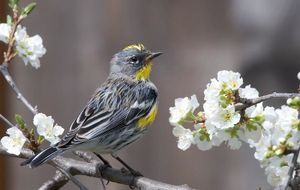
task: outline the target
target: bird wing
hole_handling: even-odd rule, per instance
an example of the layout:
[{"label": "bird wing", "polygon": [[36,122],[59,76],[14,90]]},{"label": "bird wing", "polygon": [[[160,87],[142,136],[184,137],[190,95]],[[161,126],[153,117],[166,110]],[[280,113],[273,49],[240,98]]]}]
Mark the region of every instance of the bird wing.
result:
[{"label": "bird wing", "polygon": [[93,139],[98,138],[112,130],[119,127],[124,127],[138,120],[138,119],[147,115],[156,102],[157,96],[156,89],[148,86],[143,82],[136,84],[125,83],[123,80],[118,82],[114,81],[114,85],[105,85],[99,88],[88,104],[72,124],[69,131],[57,145],[57,147],[66,148],[70,145],[79,144]]}]

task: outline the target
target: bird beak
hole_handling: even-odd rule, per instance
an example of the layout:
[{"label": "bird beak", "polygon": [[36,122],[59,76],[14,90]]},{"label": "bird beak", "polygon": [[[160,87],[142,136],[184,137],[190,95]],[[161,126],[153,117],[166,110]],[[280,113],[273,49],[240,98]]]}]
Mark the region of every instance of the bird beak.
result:
[{"label": "bird beak", "polygon": [[162,52],[153,52],[155,53],[151,53],[147,56],[146,60],[151,60],[163,54]]}]

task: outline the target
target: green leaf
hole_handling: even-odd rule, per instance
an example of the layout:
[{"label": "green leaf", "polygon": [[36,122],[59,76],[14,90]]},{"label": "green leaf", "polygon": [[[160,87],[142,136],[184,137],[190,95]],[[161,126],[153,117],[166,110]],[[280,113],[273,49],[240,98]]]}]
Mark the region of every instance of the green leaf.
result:
[{"label": "green leaf", "polygon": [[239,137],[238,134],[239,127],[237,126],[235,126],[235,127],[227,129],[228,130],[224,130],[228,133],[229,133],[230,137],[233,138],[238,138]]},{"label": "green leaf", "polygon": [[294,128],[298,130],[299,132],[300,130],[300,120],[296,120],[292,125],[292,128]]},{"label": "green leaf", "polygon": [[21,15],[26,17],[27,16],[31,13],[36,6],[36,4],[37,3],[33,2],[29,4],[22,10]]},{"label": "green leaf", "polygon": [[266,153],[265,158],[268,158],[266,159],[273,157],[274,156],[274,152],[270,150],[269,149]]},{"label": "green leaf", "polygon": [[13,8],[17,5],[19,0],[9,0],[9,5],[12,9]]},{"label": "green leaf", "polygon": [[35,132],[33,128],[30,130],[30,134],[33,138],[35,133]]},{"label": "green leaf", "polygon": [[201,112],[201,111],[197,113],[197,117],[201,118],[200,119],[204,116],[204,112]]},{"label": "green leaf", "polygon": [[280,167],[289,166],[288,162],[284,161],[283,160],[280,164]]},{"label": "green leaf", "polygon": [[179,120],[181,121],[177,122],[179,125],[184,125],[188,123],[183,120]]},{"label": "green leaf", "polygon": [[195,117],[192,111],[189,111],[186,116],[185,118],[195,119]]},{"label": "green leaf", "polygon": [[12,18],[10,15],[9,15],[7,15],[6,22],[8,25],[12,25],[12,21],[13,23]]},{"label": "green leaf", "polygon": [[259,115],[255,117],[254,116],[253,121],[256,123],[262,124],[265,120],[264,116],[263,115]]},{"label": "green leaf", "polygon": [[225,96],[227,95],[221,95],[219,99],[219,102],[222,107],[225,108],[231,103],[229,102],[227,97]]},{"label": "green leaf", "polygon": [[22,116],[17,114],[16,113],[15,118],[17,125],[21,128],[19,129],[23,129],[22,130],[26,128],[26,124]]},{"label": "green leaf", "polygon": [[257,125],[254,123],[250,122],[246,124],[246,129],[247,127],[248,131],[253,132],[251,131],[256,131],[257,129]]},{"label": "green leaf", "polygon": [[289,107],[296,109],[300,109],[300,97],[293,97],[295,98],[291,98],[287,100],[287,103]]},{"label": "green leaf", "polygon": [[293,136],[293,134],[291,132],[287,134],[286,139],[292,138]]},{"label": "green leaf", "polygon": [[43,136],[39,136],[37,140],[37,142],[40,146],[44,141],[44,137]]},{"label": "green leaf", "polygon": [[200,137],[199,137],[201,141],[210,141],[210,138],[208,133],[203,130],[202,130],[198,133],[200,133]]}]

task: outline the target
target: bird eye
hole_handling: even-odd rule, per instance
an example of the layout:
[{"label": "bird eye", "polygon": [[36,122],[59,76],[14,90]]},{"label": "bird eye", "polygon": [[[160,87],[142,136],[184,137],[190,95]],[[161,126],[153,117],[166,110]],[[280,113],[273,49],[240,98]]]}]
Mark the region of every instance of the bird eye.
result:
[{"label": "bird eye", "polygon": [[137,57],[135,56],[134,56],[129,59],[129,63],[134,64],[138,63],[139,61]]}]

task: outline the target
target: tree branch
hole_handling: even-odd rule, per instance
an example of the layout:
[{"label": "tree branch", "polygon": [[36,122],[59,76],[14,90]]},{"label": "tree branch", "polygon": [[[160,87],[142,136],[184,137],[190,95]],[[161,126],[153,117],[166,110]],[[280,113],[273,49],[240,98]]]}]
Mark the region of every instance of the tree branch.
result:
[{"label": "tree branch", "polygon": [[297,190],[295,189],[299,189],[295,187],[300,185],[297,182],[296,185],[293,178],[295,170],[297,165],[297,161],[299,156],[300,149],[300,145],[297,150],[294,153],[292,160],[291,167],[289,169],[288,176],[289,174],[289,179],[287,184],[285,190],[289,190],[288,189],[290,186],[291,188]]},{"label": "tree branch", "polygon": [[8,63],[13,59],[16,54],[14,53],[13,52],[13,48],[15,41],[14,35],[16,31],[18,26],[24,18],[23,18],[18,15],[18,11],[17,9],[13,9],[13,17],[14,21],[9,35],[8,42],[8,47],[7,52],[4,53],[4,63]]},{"label": "tree branch", "polygon": [[[148,190],[152,189],[161,190],[193,190],[187,185],[179,185],[179,186],[167,184],[144,177],[136,177],[126,170],[122,169],[118,170],[113,168],[106,167],[102,167],[103,165],[99,163],[88,163],[83,161],[79,161],[71,158],[67,158],[62,156],[57,156],[54,161],[66,171],[73,175],[83,175],[87,176],[100,178],[99,167],[102,171],[103,178],[109,181],[118,183],[126,185],[132,185],[139,189]],[[57,189],[65,185],[69,180],[66,176],[59,172],[56,172],[55,176],[50,180],[43,184],[40,188],[42,190]],[[0,143],[0,154],[8,156],[22,158],[26,159],[32,157],[34,154],[30,149],[23,148],[20,155],[18,156],[7,153],[4,147]]]},{"label": "tree branch", "polygon": [[0,119],[4,121],[9,127],[14,127],[14,125],[7,119],[1,114],[0,115]]},{"label": "tree branch", "polygon": [[3,62],[0,66],[0,70],[2,74],[15,93],[17,95],[17,99],[18,99],[31,111],[33,115],[37,114],[38,112],[37,108],[32,106],[22,94],[16,85],[14,81],[8,71],[7,66],[7,62]]},{"label": "tree branch", "polygon": [[57,189],[63,186],[68,182],[68,178],[59,171],[56,171],[56,172],[53,178],[43,184],[38,190],[42,190]]},{"label": "tree branch", "polygon": [[266,95],[253,99],[245,99],[241,98],[239,103],[235,104],[235,109],[237,110],[241,110],[246,109],[246,108],[264,101],[274,98],[283,98],[287,99],[289,98],[300,97],[300,93],[280,93],[274,92],[271,94]]}]

